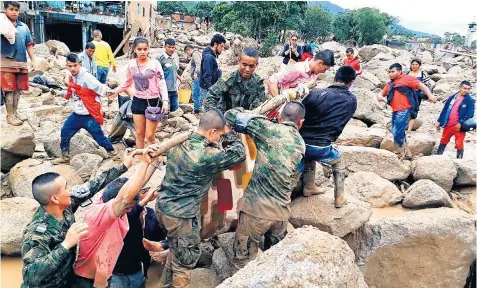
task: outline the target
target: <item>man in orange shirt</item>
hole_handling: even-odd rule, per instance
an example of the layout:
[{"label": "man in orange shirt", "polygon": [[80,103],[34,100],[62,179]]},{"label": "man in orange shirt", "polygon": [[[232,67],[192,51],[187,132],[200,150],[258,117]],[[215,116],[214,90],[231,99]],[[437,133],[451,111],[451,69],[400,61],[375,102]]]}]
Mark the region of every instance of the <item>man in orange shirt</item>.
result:
[{"label": "man in orange shirt", "polygon": [[402,74],[402,66],[398,63],[393,63],[389,69],[389,74],[391,81],[383,88],[381,95],[377,96],[378,101],[385,101],[392,107],[392,118],[391,122],[392,126],[392,132],[394,139],[394,143],[397,147],[398,153],[404,158],[408,152],[410,157],[413,157],[406,145],[406,131],[410,118],[411,110],[415,110],[418,109],[418,95],[413,91],[418,89],[422,91],[431,101],[435,102],[437,98],[434,97],[428,87],[416,78],[411,76]]}]

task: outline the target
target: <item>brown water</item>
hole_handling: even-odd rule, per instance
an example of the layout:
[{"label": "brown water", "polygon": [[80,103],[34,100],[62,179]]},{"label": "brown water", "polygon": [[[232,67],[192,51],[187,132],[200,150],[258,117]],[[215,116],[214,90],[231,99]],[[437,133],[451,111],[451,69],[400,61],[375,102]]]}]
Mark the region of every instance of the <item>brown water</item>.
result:
[{"label": "brown water", "polygon": [[[2,256],[0,261],[1,269],[1,283],[0,287],[5,288],[13,288],[20,287],[22,280],[22,262],[20,257],[12,257]],[[162,265],[157,265],[154,263],[150,268],[148,272],[149,279],[146,288],[154,288],[158,287],[161,271],[162,273]]]}]

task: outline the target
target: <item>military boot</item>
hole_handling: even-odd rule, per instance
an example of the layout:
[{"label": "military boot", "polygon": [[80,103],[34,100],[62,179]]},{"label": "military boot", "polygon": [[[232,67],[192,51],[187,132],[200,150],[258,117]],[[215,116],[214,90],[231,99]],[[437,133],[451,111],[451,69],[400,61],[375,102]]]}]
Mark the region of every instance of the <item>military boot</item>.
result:
[{"label": "military boot", "polygon": [[322,194],[326,192],[326,189],[321,187],[317,187],[315,183],[315,181],[316,161],[312,160],[313,161],[307,161],[304,168],[303,175],[303,196],[308,197],[308,196]]},{"label": "military boot", "polygon": [[334,182],[335,186],[334,190],[335,206],[336,208],[340,208],[346,205],[347,201],[344,196],[344,182],[345,178],[343,173],[340,171],[336,171],[336,169],[333,173]]},{"label": "military boot", "polygon": [[442,155],[443,154],[447,144],[440,144],[438,147],[436,154],[438,155]]},{"label": "military boot", "polygon": [[164,267],[160,281],[160,284],[161,282],[163,288],[173,288],[173,273],[171,267],[167,267],[167,263]]},{"label": "military boot", "polygon": [[464,150],[457,150],[456,154],[456,158],[458,159],[462,159],[463,157]]}]

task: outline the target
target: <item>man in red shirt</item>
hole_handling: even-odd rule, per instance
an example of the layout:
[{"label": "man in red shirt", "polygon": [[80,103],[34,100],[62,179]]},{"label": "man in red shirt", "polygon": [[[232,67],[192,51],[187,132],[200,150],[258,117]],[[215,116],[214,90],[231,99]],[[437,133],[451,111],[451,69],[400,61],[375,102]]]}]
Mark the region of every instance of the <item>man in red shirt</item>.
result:
[{"label": "man in red shirt", "polygon": [[361,74],[362,72],[361,66],[359,58],[354,56],[354,52],[353,48],[347,48],[346,51],[346,58],[345,58],[342,66],[351,66],[355,71],[357,76]]},{"label": "man in red shirt", "polygon": [[460,83],[459,92],[449,97],[446,101],[436,124],[437,127],[444,127],[443,132],[437,152],[438,155],[443,154],[447,144],[448,144],[452,136],[455,136],[455,147],[457,151],[456,158],[463,158],[464,147],[465,131],[469,131],[468,127],[466,127],[469,120],[472,121],[475,109],[475,101],[470,94],[471,86],[470,82],[464,81]]},{"label": "man in red shirt", "polygon": [[381,95],[377,96],[378,101],[386,101],[392,107],[392,118],[391,122],[392,126],[392,132],[394,139],[394,143],[397,147],[398,153],[403,158],[408,154],[412,157],[411,153],[407,147],[406,142],[406,131],[410,119],[411,109],[417,109],[417,99],[418,95],[414,93],[414,90],[420,89],[431,101],[435,102],[437,98],[434,97],[428,87],[416,78],[411,76],[402,74],[402,66],[398,63],[393,63],[389,69],[389,74],[391,81],[383,88]]}]

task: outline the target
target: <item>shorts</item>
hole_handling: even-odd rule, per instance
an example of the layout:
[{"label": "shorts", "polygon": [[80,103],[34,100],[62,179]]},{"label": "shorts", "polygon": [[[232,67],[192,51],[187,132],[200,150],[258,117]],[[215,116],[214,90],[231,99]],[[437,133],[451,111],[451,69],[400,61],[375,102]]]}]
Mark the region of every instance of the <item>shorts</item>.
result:
[{"label": "shorts", "polygon": [[133,96],[133,98],[131,106],[131,110],[132,114],[146,115],[145,114],[145,110],[146,110],[148,106],[155,106],[162,107],[162,102],[160,98],[146,99],[137,98],[136,96]]},{"label": "shorts", "polygon": [[29,89],[29,83],[28,70],[15,68],[2,68],[0,72],[1,84],[1,88],[3,92],[12,92],[17,90],[28,91]]}]

